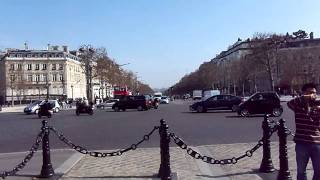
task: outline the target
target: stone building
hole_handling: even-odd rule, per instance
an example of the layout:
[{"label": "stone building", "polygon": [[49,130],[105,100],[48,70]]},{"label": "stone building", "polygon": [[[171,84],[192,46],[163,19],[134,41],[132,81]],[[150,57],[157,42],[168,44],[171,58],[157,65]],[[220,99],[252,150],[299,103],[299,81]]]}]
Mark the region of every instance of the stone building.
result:
[{"label": "stone building", "polygon": [[[320,38],[314,38],[312,33],[310,33],[310,37],[306,39],[290,39],[277,49],[277,63],[272,66],[272,73],[274,81],[274,89],[280,93],[284,94],[288,94],[294,91],[298,91],[305,82],[313,82],[319,85],[320,83]],[[250,43],[255,43],[255,41],[248,39],[243,41],[240,38],[236,43],[231,46],[225,51],[223,51],[210,61],[220,66],[222,70],[220,73],[219,77],[221,77],[218,82],[212,82],[215,84],[225,93],[234,93],[232,89],[237,89],[237,94],[245,94],[243,93],[238,93],[246,91],[250,94],[256,91],[270,91],[271,86],[267,78],[267,74],[263,72],[258,72],[252,73],[252,75],[247,77],[246,82],[243,82],[243,85],[239,85],[235,88],[233,82],[230,82],[230,73],[228,73],[228,65],[233,61],[241,60],[251,53]]]},{"label": "stone building", "polygon": [[6,101],[24,101],[38,99],[45,99],[48,94],[51,99],[61,98],[63,96],[69,98],[78,98],[86,96],[86,83],[85,76],[78,57],[75,51],[73,52],[69,52],[68,47],[63,45],[61,48],[57,46],[48,46],[48,49],[44,50],[30,50],[26,47],[24,50],[14,49],[7,49],[5,53],[0,54],[0,96],[4,97]]}]

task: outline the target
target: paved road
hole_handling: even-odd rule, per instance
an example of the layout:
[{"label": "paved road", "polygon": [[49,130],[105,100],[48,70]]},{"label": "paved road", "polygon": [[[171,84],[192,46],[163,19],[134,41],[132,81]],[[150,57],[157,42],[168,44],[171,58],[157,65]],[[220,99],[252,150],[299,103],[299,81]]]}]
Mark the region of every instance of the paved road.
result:
[{"label": "paved road", "polygon": [[[188,107],[191,101],[176,101],[167,105],[160,105],[160,109],[140,112],[133,110],[129,110],[125,112],[115,112],[108,110],[96,110],[93,116],[84,114],[78,117],[75,114],[74,110],[70,110],[62,111],[56,114],[49,120],[49,124],[55,127],[76,144],[81,145],[90,149],[115,149],[127,147],[141,139],[143,135],[148,133],[155,125],[158,125],[161,118],[165,119],[169,125],[171,131],[183,138],[188,144],[196,146],[201,145],[225,144],[255,142],[261,138],[261,126],[262,116],[258,116],[247,118],[240,118],[234,113],[228,111],[224,111],[204,113],[193,113],[189,112]],[[26,115],[17,111],[16,113],[0,113],[0,153],[25,151],[29,150],[35,140],[36,134],[40,131],[41,125],[41,120],[34,115]],[[50,137],[51,149],[63,149],[67,147],[52,135]],[[288,119],[287,124],[289,128],[294,129],[292,118],[294,114],[285,107],[283,118]],[[156,133],[148,143],[142,145],[142,147],[159,147],[159,139]]]}]

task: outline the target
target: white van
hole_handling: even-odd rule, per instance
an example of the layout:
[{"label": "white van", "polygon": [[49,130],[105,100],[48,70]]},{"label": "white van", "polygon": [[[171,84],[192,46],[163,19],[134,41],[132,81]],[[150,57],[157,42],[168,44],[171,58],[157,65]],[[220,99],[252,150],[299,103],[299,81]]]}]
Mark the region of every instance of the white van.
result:
[{"label": "white van", "polygon": [[162,93],[161,92],[157,92],[155,93],[154,94],[154,99],[158,99],[159,103],[160,102],[162,95]]}]

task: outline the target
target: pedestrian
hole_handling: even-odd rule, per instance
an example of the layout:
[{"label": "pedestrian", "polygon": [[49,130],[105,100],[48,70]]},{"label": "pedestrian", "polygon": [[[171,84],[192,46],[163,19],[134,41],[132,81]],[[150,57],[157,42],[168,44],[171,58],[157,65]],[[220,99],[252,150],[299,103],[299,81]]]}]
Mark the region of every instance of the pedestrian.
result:
[{"label": "pedestrian", "polygon": [[296,144],[295,149],[296,153],[297,173],[297,180],[306,180],[306,169],[309,159],[311,159],[314,171],[313,180],[320,180],[320,107],[316,100],[316,85],[312,83],[308,83],[302,86],[302,95],[288,102],[287,104],[290,109],[294,111],[295,116],[296,132],[294,138]]}]

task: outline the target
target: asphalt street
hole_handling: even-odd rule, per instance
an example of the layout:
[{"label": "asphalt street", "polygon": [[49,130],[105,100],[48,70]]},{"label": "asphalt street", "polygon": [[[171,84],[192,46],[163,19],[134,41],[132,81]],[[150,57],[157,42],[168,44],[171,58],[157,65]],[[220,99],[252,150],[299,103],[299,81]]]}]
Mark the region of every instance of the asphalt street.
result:
[{"label": "asphalt street", "polygon": [[[76,117],[74,109],[66,110],[54,114],[53,118],[48,119],[50,125],[54,127],[61,132],[70,140],[75,144],[79,145],[91,150],[114,149],[125,148],[141,140],[145,134],[149,133],[154,127],[159,125],[159,119],[164,118],[169,126],[169,131],[174,133],[184,139],[190,145],[208,145],[232,143],[244,143],[257,142],[262,136],[261,123],[264,116],[255,116],[247,118],[238,117],[236,113],[229,111],[214,111],[206,113],[194,113],[190,112],[188,106],[193,101],[184,101],[178,100],[169,104],[161,104],[159,109],[153,109],[146,111],[128,110],[124,112],[114,112],[111,110],[95,110],[94,115],[82,114]],[[35,115],[26,115],[21,112],[13,112],[9,113],[0,113],[0,153],[28,151],[35,141],[36,136],[39,132],[41,127],[41,120],[47,118],[40,119]],[[293,114],[283,102],[284,110],[282,117],[287,120],[287,125],[290,129],[294,130]],[[64,144],[52,133],[50,136],[50,143],[51,149],[66,149],[70,148]],[[159,147],[159,136],[155,132],[148,142],[142,144],[141,147]],[[276,141],[277,137],[273,135],[273,140]]]}]

